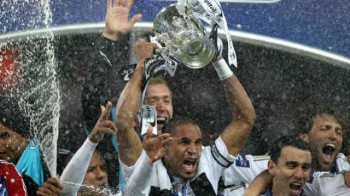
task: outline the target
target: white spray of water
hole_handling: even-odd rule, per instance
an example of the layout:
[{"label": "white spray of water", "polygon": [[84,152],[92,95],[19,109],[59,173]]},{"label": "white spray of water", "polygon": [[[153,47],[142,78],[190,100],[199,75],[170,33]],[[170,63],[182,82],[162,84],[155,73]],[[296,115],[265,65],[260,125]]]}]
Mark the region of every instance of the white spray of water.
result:
[{"label": "white spray of water", "polygon": [[[42,151],[43,157],[49,169],[51,176],[56,176],[57,160],[57,143],[59,130],[58,127],[59,121],[60,99],[59,85],[57,75],[57,63],[55,58],[54,43],[54,36],[52,32],[48,30],[44,33],[40,35],[40,40],[30,40],[33,38],[28,38],[28,44],[33,45],[32,47],[22,48],[22,57],[26,58],[22,60],[22,64],[23,80],[25,84],[21,92],[20,105],[30,117],[31,134],[38,142]],[[33,24],[38,25],[34,27],[44,26],[47,30],[52,22],[52,14],[49,0],[41,0],[36,2],[42,17],[38,16],[41,21],[37,18],[33,18]]]}]

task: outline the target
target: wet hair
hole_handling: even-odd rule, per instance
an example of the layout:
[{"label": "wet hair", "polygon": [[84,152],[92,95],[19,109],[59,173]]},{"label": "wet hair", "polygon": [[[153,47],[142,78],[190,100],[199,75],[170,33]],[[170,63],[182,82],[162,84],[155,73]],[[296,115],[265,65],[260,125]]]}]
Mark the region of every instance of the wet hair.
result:
[{"label": "wet hair", "polygon": [[310,151],[310,145],[306,142],[300,138],[293,136],[282,136],[273,143],[270,150],[270,156],[272,161],[277,164],[282,150],[285,147],[289,146],[294,147],[301,150]]},{"label": "wet hair", "polygon": [[321,105],[306,105],[308,106],[304,106],[297,109],[294,117],[294,121],[295,133],[299,135],[300,134],[308,133],[311,130],[314,123],[315,118],[319,115],[328,115],[333,116],[343,129],[344,129],[345,126],[343,118],[339,113],[332,109]]},{"label": "wet hair", "polygon": [[11,129],[16,132],[25,137],[30,136],[30,119],[20,107],[18,103],[18,99],[13,97],[5,96],[0,96],[0,124],[6,127]]},{"label": "wet hair", "polygon": [[148,85],[153,85],[162,84],[166,86],[169,90],[172,97],[172,94],[171,87],[170,87],[168,82],[163,78],[165,77],[160,76],[156,76],[151,78],[150,78],[148,82]]},{"label": "wet hair", "polygon": [[199,127],[199,125],[193,120],[187,117],[181,116],[176,116],[171,119],[167,121],[166,121],[162,129],[162,133],[171,133],[176,127],[187,124],[191,124]]}]

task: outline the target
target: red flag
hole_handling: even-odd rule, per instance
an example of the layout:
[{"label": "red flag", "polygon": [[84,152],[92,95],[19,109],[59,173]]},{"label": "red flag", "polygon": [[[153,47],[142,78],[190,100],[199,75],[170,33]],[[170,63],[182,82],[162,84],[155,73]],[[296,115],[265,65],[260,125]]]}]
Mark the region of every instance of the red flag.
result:
[{"label": "red flag", "polygon": [[19,55],[18,51],[15,46],[9,45],[5,45],[0,48],[0,92],[4,92],[4,91],[8,90],[16,84],[18,80],[19,64]]},{"label": "red flag", "polygon": [[22,178],[13,164],[0,160],[0,178],[2,178],[4,180],[6,188],[5,188],[10,196],[27,196],[26,187]]}]

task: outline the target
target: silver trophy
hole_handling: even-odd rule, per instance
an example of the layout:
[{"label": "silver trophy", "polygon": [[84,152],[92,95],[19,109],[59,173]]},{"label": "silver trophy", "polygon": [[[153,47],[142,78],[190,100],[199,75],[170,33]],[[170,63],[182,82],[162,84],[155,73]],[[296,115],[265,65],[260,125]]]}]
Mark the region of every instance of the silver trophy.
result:
[{"label": "silver trophy", "polygon": [[163,57],[173,57],[178,62],[185,65],[190,68],[195,69],[201,68],[207,65],[216,57],[217,53],[216,47],[210,39],[206,30],[199,19],[193,14],[191,7],[177,4],[172,4],[162,9],[156,16],[153,25],[155,36],[161,47],[160,52]]}]

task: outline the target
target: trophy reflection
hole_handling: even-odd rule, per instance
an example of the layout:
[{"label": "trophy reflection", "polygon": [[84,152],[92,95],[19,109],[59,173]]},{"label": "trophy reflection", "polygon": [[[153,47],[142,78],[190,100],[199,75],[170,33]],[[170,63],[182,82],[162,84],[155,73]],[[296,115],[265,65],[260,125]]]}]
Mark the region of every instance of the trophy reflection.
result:
[{"label": "trophy reflection", "polygon": [[173,57],[180,63],[185,65],[190,68],[195,69],[201,68],[207,65],[216,57],[217,51],[216,47],[210,39],[200,20],[194,16],[192,11],[190,8],[183,5],[172,4],[172,5],[165,7],[156,15],[153,26],[156,39],[163,46],[160,50],[162,54],[169,57]]}]

